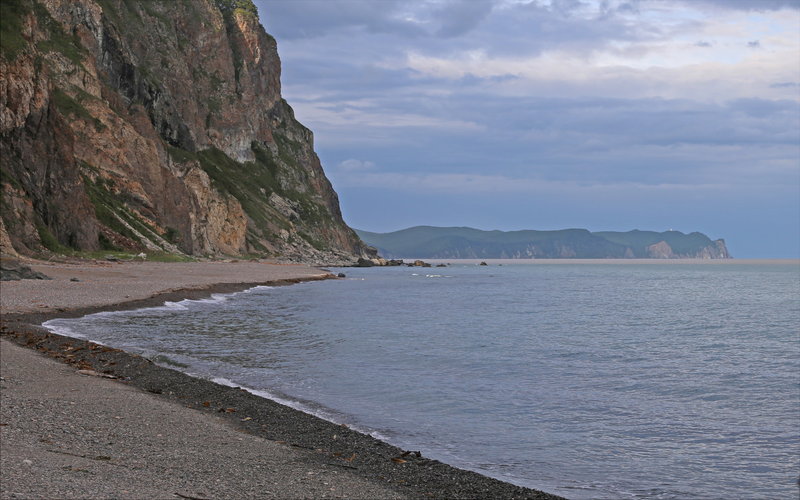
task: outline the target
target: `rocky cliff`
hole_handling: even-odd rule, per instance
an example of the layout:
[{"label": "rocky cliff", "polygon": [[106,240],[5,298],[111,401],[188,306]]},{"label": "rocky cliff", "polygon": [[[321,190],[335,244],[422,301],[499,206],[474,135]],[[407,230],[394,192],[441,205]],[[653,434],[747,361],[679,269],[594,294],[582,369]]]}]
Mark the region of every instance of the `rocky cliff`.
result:
[{"label": "rocky cliff", "polygon": [[1,211],[0,238],[21,254],[37,254],[68,249],[89,251],[118,249],[200,255],[264,255],[327,263],[347,261],[373,253],[343,221],[336,196],[313,149],[313,134],[296,120],[290,106],[280,97],[280,64],[275,40],[262,29],[252,0],[175,0],[167,2],[142,2],[127,0],[2,0],[0,7],[0,154]]}]

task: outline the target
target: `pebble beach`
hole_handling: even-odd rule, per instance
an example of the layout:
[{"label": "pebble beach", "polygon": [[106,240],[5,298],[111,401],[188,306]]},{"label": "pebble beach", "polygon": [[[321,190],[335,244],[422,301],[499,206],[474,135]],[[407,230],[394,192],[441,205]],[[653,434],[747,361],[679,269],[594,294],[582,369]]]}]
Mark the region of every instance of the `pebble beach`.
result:
[{"label": "pebble beach", "polygon": [[453,467],[249,393],[241,389],[220,385],[156,365],[147,359],[112,348],[51,333],[37,325],[51,318],[159,305],[164,302],[246,289],[258,285],[287,285],[301,281],[334,278],[327,271],[306,266],[246,261],[236,262],[170,263],[134,262],[30,263],[31,267],[53,279],[3,282],[0,291],[2,318],[0,349],[0,498],[560,498]]}]

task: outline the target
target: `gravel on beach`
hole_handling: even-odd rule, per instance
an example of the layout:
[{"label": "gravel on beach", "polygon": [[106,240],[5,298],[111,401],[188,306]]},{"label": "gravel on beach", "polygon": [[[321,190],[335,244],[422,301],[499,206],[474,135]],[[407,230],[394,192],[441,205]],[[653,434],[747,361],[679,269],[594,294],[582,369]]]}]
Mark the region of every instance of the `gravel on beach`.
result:
[{"label": "gravel on beach", "polygon": [[[329,273],[309,267],[243,263],[217,264],[207,271],[193,264],[135,264],[110,266],[31,266],[55,279],[45,282],[24,281],[10,293],[3,281],[0,358],[0,498],[527,498],[548,499],[561,498],[458,469],[252,394],[239,388],[224,386],[157,365],[140,356],[81,340],[60,336],[37,326],[49,318],[82,315],[96,311],[150,306],[186,297],[196,298],[215,292],[240,290],[256,284],[285,284],[301,280],[326,278]],[[84,284],[89,291],[77,299],[68,297],[74,286]]]}]

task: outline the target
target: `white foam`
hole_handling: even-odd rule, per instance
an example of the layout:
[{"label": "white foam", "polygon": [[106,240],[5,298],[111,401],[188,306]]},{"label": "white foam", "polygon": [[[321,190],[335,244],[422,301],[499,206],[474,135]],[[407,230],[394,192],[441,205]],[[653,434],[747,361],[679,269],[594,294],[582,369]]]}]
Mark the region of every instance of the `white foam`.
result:
[{"label": "white foam", "polygon": [[[275,402],[332,423],[339,425],[345,424],[351,429],[361,433],[369,435],[384,442],[388,442],[388,438],[380,433],[370,429],[351,425],[338,419],[331,413],[318,408],[313,407],[296,400],[286,398],[268,390],[259,390],[239,385],[229,379],[222,377],[212,377],[209,380],[220,385],[241,389],[252,394]],[[201,378],[194,374],[186,372],[188,375]]]},{"label": "white foam", "polygon": [[159,307],[138,309],[134,312],[142,311],[150,309],[151,310],[160,310],[158,309],[167,310],[179,310],[181,311],[188,310],[188,307],[184,304],[188,300],[182,300],[184,301],[176,302],[166,301],[163,306]]},{"label": "white foam", "polygon": [[76,338],[80,338],[85,339],[85,336],[76,332],[69,327],[66,326],[53,324],[59,320],[55,319],[44,322],[41,326],[47,329],[56,334]]},{"label": "white foam", "polygon": [[84,334],[78,332],[67,326],[56,324],[60,319],[54,319],[44,322],[41,326],[56,334],[68,337],[86,340],[101,345],[107,345],[100,341],[92,339]]},{"label": "white foam", "polygon": [[[262,285],[258,285],[242,291],[229,293],[225,294],[221,293],[213,293],[210,297],[202,299],[184,299],[176,302],[172,301],[166,301],[160,306],[154,306],[128,310],[120,310],[102,311],[86,315],[78,319],[97,318],[120,315],[128,315],[138,313],[153,311],[189,311],[189,304],[216,304],[225,302],[236,295],[271,289],[275,287]],[[91,338],[67,326],[58,323],[63,320],[69,321],[71,319],[65,318],[56,318],[45,322],[41,326],[56,334],[78,339],[87,340],[100,345],[107,345],[102,342]]]}]

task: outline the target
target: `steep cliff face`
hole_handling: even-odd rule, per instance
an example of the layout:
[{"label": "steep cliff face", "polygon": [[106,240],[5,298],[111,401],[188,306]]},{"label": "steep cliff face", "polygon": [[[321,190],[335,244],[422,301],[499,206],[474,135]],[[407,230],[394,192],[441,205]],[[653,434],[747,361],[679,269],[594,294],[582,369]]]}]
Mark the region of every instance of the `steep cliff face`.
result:
[{"label": "steep cliff face", "polygon": [[0,142],[2,157],[2,231],[18,252],[30,254],[67,247],[80,250],[121,249],[179,252],[192,255],[255,254],[324,262],[349,261],[372,252],[342,220],[338,200],[314,152],[312,133],[295,120],[292,110],[280,95],[280,64],[274,39],[263,30],[251,0],[188,0],[164,2],[135,2],[127,0],[2,0],[2,52],[0,56]]}]

